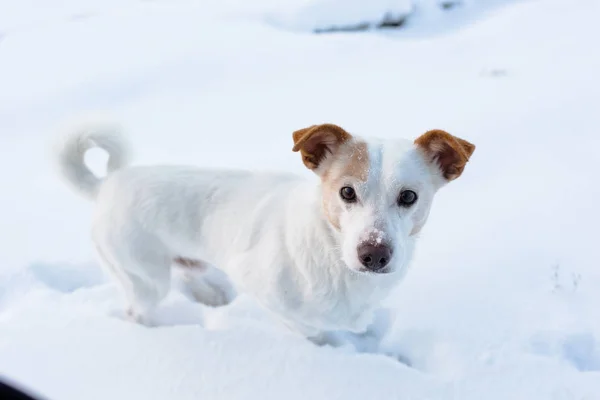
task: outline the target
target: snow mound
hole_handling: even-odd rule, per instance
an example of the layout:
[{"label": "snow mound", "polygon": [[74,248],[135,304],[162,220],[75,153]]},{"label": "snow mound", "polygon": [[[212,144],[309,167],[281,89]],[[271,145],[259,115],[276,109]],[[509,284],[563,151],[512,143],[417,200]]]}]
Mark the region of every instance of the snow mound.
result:
[{"label": "snow mound", "polygon": [[510,1],[502,0],[374,0],[370,1],[356,0],[298,0],[273,3],[267,1],[259,5],[254,4],[257,9],[243,11],[280,29],[289,31],[322,33],[339,32],[351,32],[382,29],[397,29],[415,31],[423,34],[425,28],[434,32],[451,30],[469,24],[495,8],[507,5]]}]

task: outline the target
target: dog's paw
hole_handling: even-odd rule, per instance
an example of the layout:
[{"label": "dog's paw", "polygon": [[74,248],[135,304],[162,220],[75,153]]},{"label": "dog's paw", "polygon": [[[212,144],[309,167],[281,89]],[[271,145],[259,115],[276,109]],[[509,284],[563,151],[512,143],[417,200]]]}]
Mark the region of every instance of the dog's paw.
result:
[{"label": "dog's paw", "polygon": [[230,302],[229,298],[223,290],[217,286],[211,284],[208,282],[203,281],[199,282],[196,282],[192,288],[190,288],[190,292],[195,300],[201,303],[209,306],[216,307],[226,305]]},{"label": "dog's paw", "polygon": [[148,316],[137,311],[133,307],[129,307],[123,310],[114,310],[109,312],[109,316],[126,322],[131,323],[138,325],[148,327],[152,327],[156,325],[152,321]]},{"label": "dog's paw", "polygon": [[125,319],[131,322],[136,323],[142,325],[146,325],[147,321],[147,317],[146,319],[145,316],[140,313],[136,312],[132,307],[129,307],[125,312]]},{"label": "dog's paw", "polygon": [[188,292],[196,301],[209,306],[216,307],[229,304],[233,299],[235,297],[228,282],[210,275],[208,273],[201,276],[188,276],[186,280]]},{"label": "dog's paw", "polygon": [[209,306],[214,307],[222,306],[228,304],[234,299],[236,294],[226,275],[220,271],[211,267],[208,271],[201,273],[187,271],[184,275],[184,286],[183,291],[196,301]]}]

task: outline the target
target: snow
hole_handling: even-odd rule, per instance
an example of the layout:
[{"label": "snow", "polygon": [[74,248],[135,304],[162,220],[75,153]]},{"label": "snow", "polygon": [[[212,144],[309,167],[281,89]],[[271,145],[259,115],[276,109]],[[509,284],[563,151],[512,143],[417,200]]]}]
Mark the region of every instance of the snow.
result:
[{"label": "snow", "polygon": [[[113,399],[362,399],[382,397],[393,399],[600,399],[600,273],[597,243],[599,225],[597,171],[600,86],[597,17],[600,4],[592,0],[470,1],[444,11],[433,11],[433,2],[412,2],[413,11],[403,29],[314,35],[309,32],[326,23],[354,23],[356,16],[375,17],[380,4],[336,14],[342,2],[146,1],[0,1],[0,178],[4,189],[0,201],[0,374],[53,400]],[[463,176],[438,194],[410,273],[387,302],[395,320],[384,346],[402,354],[409,366],[382,355],[358,354],[350,348],[317,347],[287,332],[243,294],[227,307],[211,308],[193,302],[177,286],[159,311],[161,327],[146,328],[121,321],[118,290],[100,273],[89,238],[91,206],[66,188],[51,167],[51,144],[61,123],[85,111],[99,109],[112,114],[127,127],[135,148],[136,163],[192,163],[200,166],[287,170],[311,176],[291,149],[291,131],[319,122],[333,121],[358,134],[383,137],[414,137],[428,129],[441,128],[474,142],[478,147]],[[101,168],[105,155],[92,152],[89,163]]]}]

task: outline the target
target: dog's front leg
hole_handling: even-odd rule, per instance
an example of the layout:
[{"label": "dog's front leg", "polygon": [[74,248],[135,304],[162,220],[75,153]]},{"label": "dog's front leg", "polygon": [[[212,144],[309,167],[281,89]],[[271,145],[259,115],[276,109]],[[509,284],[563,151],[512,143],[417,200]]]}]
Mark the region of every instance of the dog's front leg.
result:
[{"label": "dog's front leg", "polygon": [[348,343],[348,340],[346,336],[348,332],[338,331],[324,331],[316,335],[307,337],[309,340],[318,346],[322,346],[341,347]]},{"label": "dog's front leg", "polygon": [[389,309],[379,309],[374,312],[373,321],[363,333],[353,333],[351,332],[347,333],[349,342],[350,340],[358,352],[365,353],[380,353],[380,343],[389,330],[392,323],[392,317]]},{"label": "dog's front leg", "polygon": [[383,338],[387,333],[392,322],[389,310],[385,309],[380,309],[374,313],[372,322],[364,332],[357,333],[346,331],[332,331],[322,332],[316,336],[308,337],[312,342],[320,346],[328,345],[334,347],[342,347],[346,345],[351,345],[357,352],[364,353],[380,353],[380,344]]}]

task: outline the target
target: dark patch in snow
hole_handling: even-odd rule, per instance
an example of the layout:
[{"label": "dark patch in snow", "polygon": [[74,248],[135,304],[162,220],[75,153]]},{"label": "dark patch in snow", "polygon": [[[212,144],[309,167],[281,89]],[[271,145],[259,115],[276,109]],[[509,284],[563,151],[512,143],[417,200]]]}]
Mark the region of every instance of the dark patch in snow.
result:
[{"label": "dark patch in snow", "polygon": [[552,286],[552,291],[556,293],[575,293],[577,290],[581,281],[582,276],[579,273],[570,271],[565,267],[557,263],[552,266],[552,272],[551,276]]},{"label": "dark patch in snow", "polygon": [[404,15],[402,16],[392,16],[391,14],[387,14],[384,18],[383,21],[378,24],[377,27],[381,29],[398,28],[402,27],[406,22],[407,18],[408,17]]},{"label": "dark patch in snow", "polygon": [[365,31],[371,29],[396,29],[402,27],[405,23],[407,19],[407,15],[394,15],[390,13],[386,13],[381,22],[374,24],[368,22],[358,23],[354,25],[333,26],[325,28],[316,28],[313,33],[322,33],[345,32],[354,32]]},{"label": "dark patch in snow", "polygon": [[450,10],[458,6],[460,6],[462,5],[462,1],[458,1],[446,0],[445,1],[441,1],[439,4],[442,9],[446,10]]},{"label": "dark patch in snow", "polygon": [[360,24],[344,26],[333,26],[326,28],[317,28],[313,31],[318,34],[322,33],[345,32],[367,31],[370,27],[370,23],[360,23]]}]

